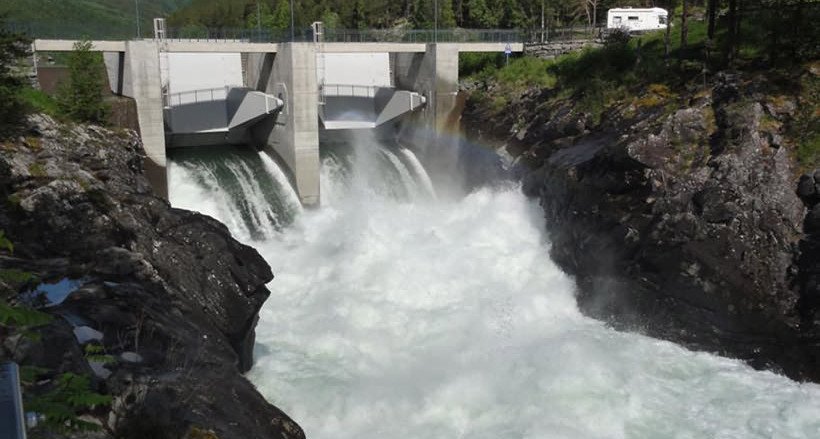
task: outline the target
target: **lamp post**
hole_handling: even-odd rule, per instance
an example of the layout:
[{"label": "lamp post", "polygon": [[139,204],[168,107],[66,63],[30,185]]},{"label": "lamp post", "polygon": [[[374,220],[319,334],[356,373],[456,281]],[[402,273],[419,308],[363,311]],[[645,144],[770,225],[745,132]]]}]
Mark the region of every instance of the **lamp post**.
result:
[{"label": "lamp post", "polygon": [[136,21],[136,34],[137,38],[141,38],[140,19],[139,0],[135,0]]},{"label": "lamp post", "polygon": [[257,8],[257,37],[261,42],[261,9],[260,5],[259,0],[257,0],[257,4],[256,2]]},{"label": "lamp post", "polygon": [[434,43],[437,43],[438,21],[438,1],[434,0]]},{"label": "lamp post", "polygon": [[291,42],[295,42],[295,30],[294,9],[294,1],[290,0],[291,25]]}]

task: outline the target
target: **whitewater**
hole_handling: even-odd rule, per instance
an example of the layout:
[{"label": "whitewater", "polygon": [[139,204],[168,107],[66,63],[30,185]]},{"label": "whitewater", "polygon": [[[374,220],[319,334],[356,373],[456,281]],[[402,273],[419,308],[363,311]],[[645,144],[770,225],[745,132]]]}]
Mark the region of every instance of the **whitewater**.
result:
[{"label": "whitewater", "polygon": [[278,165],[265,154],[247,150],[196,151],[175,156],[169,168],[172,205],[199,211],[225,222],[237,238],[259,250],[277,276],[268,286],[272,294],[260,313],[254,368],[247,375],[267,399],[298,421],[310,439],[551,438],[820,438],[820,385],[801,384],[770,372],[756,371],[738,361],[684,349],[674,344],[631,333],[617,332],[579,312],[574,297],[575,283],[549,259],[549,243],[540,206],[524,197],[516,183],[502,182],[480,187],[460,197],[442,197],[412,151],[396,145],[386,147],[363,142],[339,152],[324,148],[321,175],[322,207],[302,210]]}]

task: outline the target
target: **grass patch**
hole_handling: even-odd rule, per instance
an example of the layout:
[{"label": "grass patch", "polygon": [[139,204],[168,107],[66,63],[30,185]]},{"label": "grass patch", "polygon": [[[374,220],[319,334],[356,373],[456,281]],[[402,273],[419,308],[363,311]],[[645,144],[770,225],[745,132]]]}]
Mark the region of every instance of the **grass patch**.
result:
[{"label": "grass patch", "polygon": [[820,134],[814,132],[813,135],[809,137],[799,144],[797,151],[797,159],[804,168],[809,169],[814,167],[820,165]]},{"label": "grass patch", "polygon": [[0,269],[0,281],[1,281],[7,284],[17,285],[21,285],[37,279],[35,275],[29,272],[24,271],[16,269]]},{"label": "grass patch", "polygon": [[28,106],[31,111],[35,112],[44,113],[57,118],[60,114],[56,100],[42,91],[30,87],[26,87],[20,90],[20,96],[24,103]]},{"label": "grass patch", "polygon": [[521,89],[533,87],[544,88],[553,88],[556,84],[556,77],[549,72],[549,68],[553,63],[552,61],[529,57],[521,57],[512,60],[508,65],[499,70],[496,77],[501,84],[514,89]]},{"label": "grass patch", "polygon": [[31,163],[33,164],[29,165],[28,170],[31,176],[34,177],[38,178],[45,177],[47,174],[42,164],[38,163]]}]

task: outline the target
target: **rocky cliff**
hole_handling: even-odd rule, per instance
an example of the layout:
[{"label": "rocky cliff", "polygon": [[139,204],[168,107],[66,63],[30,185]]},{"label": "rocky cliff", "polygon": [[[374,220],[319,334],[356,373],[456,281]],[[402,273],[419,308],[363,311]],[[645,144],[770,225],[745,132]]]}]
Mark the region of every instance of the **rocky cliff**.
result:
[{"label": "rocky cliff", "polygon": [[4,334],[2,355],[23,365],[42,367],[31,392],[47,391],[59,373],[70,372],[94,377],[94,390],[113,397],[111,404],[82,415],[85,421],[98,425],[99,437],[146,438],[210,437],[215,438],[303,438],[302,430],[282,412],[268,403],[241,374],[250,368],[257,312],[270,294],[264,285],[273,278],[269,267],[256,251],[235,241],[223,224],[197,213],[175,209],[152,194],[143,173],[143,153],[138,137],[131,131],[114,132],[91,126],[65,126],[43,116],[32,116],[25,136],[2,143],[0,158],[0,228],[14,246],[0,251],[3,273],[27,273],[31,276],[5,276],[0,284],[4,299],[12,303],[26,302],[54,316],[52,322],[36,330],[40,337]]},{"label": "rocky cliff", "polygon": [[487,139],[499,139],[523,166],[524,192],[541,200],[556,262],[579,281],[578,302],[584,312],[620,328],[639,331],[689,346],[747,360],[752,366],[780,371],[796,379],[820,380],[820,184],[820,172],[804,174],[795,156],[804,119],[817,117],[818,68],[809,67],[781,78],[761,73],[718,74],[708,83],[675,90],[656,84],[635,91],[634,96],[611,104],[599,119],[579,111],[572,97],[562,99],[557,90],[529,90],[496,115],[480,101],[471,101],[464,118],[469,130]]}]

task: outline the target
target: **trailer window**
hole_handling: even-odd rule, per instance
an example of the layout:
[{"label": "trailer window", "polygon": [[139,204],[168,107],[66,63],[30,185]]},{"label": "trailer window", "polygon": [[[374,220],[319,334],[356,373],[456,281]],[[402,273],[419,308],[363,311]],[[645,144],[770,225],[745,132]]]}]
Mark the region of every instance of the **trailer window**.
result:
[{"label": "trailer window", "polygon": [[667,24],[667,17],[666,15],[662,15],[660,16],[659,17],[659,24],[663,25]]},{"label": "trailer window", "polygon": [[628,21],[638,21],[639,19],[639,17],[637,16],[628,16]]}]

